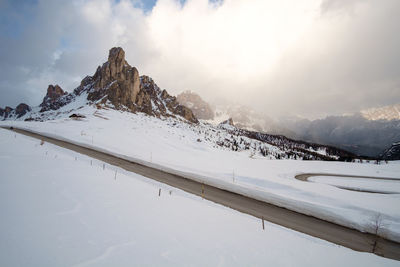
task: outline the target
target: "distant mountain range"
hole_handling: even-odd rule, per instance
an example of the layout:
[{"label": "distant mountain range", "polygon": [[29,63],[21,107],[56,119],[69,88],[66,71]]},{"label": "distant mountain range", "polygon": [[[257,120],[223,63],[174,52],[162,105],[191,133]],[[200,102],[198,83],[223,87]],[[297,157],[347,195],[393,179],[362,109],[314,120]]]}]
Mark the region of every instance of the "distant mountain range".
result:
[{"label": "distant mountain range", "polygon": [[[344,150],[330,146],[293,140],[284,136],[267,134],[256,130],[266,126],[257,124],[266,120],[250,110],[236,106],[217,111],[213,109],[197,95],[190,92],[186,92],[176,97],[169,95],[167,91],[159,88],[152,78],[144,75],[140,77],[137,69],[129,65],[125,58],[125,53],[122,48],[114,47],[109,52],[108,61],[98,67],[93,76],[86,76],[81,82],[79,86],[69,93],[65,91],[58,85],[49,85],[45,96],[40,106],[30,107],[25,104],[20,104],[14,109],[8,107],[0,110],[0,116],[4,120],[44,121],[58,119],[82,120],[86,117],[78,112],[82,109],[93,109],[92,116],[99,116],[97,110],[106,109],[111,110],[145,114],[156,117],[162,120],[172,120],[172,124],[180,127],[191,128],[197,135],[197,142],[203,142],[214,147],[235,151],[249,151],[251,156],[261,156],[273,159],[324,160],[349,160],[354,159],[355,155]],[[219,124],[210,124],[209,122],[224,117],[226,114],[234,118]],[[200,121],[196,118],[205,118],[205,121]],[[252,126],[246,129],[247,124]]]},{"label": "distant mountain range", "polygon": [[[195,110],[199,107],[209,106],[212,111],[214,116],[210,115],[206,117],[198,116],[208,122],[216,124],[231,117],[237,127],[242,129],[286,136],[293,139],[304,140],[310,142],[321,143],[336,146],[347,150],[359,155],[377,157],[382,154],[384,150],[389,148],[392,144],[400,141],[400,104],[378,108],[364,110],[356,114],[343,116],[330,116],[323,119],[313,120],[304,119],[296,117],[288,117],[275,120],[248,107],[240,105],[223,105],[211,107],[199,96],[192,92],[185,92],[185,98],[179,99],[180,103]],[[189,94],[196,95],[196,97],[191,98]],[[191,99],[190,104],[185,100]],[[206,114],[210,114],[209,110]]]},{"label": "distant mountain range", "polygon": [[400,120],[369,120],[358,114],[350,116],[330,116],[325,118],[312,121],[308,120],[290,120],[282,121],[280,125],[295,133],[290,137],[315,142],[319,142],[337,146],[352,152],[358,155],[363,155],[375,157],[380,156],[381,152],[400,140]]}]

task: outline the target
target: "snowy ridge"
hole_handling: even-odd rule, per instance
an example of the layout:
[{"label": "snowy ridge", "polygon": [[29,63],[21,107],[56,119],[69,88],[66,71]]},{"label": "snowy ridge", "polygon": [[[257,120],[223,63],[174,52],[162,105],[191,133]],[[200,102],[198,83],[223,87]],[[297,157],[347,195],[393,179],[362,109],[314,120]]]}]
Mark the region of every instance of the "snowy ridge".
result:
[{"label": "snowy ridge", "polygon": [[[20,127],[22,129],[48,137],[57,139],[105,153],[130,161],[149,167],[153,168],[177,175],[202,183],[245,196],[294,211],[321,219],[364,232],[375,233],[373,228],[363,226],[349,218],[356,216],[359,220],[372,221],[379,214],[370,210],[350,206],[345,208],[335,207],[321,207],[321,205],[314,202],[306,202],[287,196],[283,197],[279,194],[275,194],[271,191],[267,192],[256,186],[245,186],[238,184],[232,184],[231,180],[218,179],[211,176],[207,176],[185,171],[176,170],[167,166],[154,163],[131,157],[82,142],[78,142],[61,136],[39,131],[32,130],[28,128]],[[400,242],[400,233],[389,229],[382,233],[377,234],[394,241]],[[396,217],[388,216],[381,217],[389,226],[396,228],[400,228],[400,223],[398,223]],[[355,210],[357,210],[355,215]]]},{"label": "snowy ridge", "polygon": [[[350,158],[354,158],[354,155],[345,151],[333,147],[292,140],[283,136],[266,134],[240,129],[228,124],[215,126],[207,123],[201,123],[192,125],[185,123],[185,119],[178,119],[173,123],[182,125],[191,128],[198,134],[198,142],[206,141],[214,147],[234,151],[249,151],[253,156],[257,155],[265,157],[269,159],[287,159],[310,160],[342,160]],[[32,111],[19,118],[15,118],[15,120],[24,121],[46,121],[67,118],[73,114],[80,114],[80,111],[88,107],[94,108],[99,111],[104,110],[113,109],[113,104],[107,101],[102,105],[99,105],[102,99],[93,103],[86,98],[90,94],[91,86],[88,85],[82,90],[75,89],[73,93],[61,97],[60,101],[63,103],[59,109],[40,112],[40,107],[34,107]],[[144,88],[156,96],[151,99],[152,106],[151,113],[164,121],[167,117],[175,118],[174,114],[167,108],[169,100],[162,97],[163,92],[153,83],[154,88],[149,88],[145,82]],[[150,77],[145,79],[152,81]],[[164,112],[157,112],[162,109]]]},{"label": "snowy ridge", "polygon": [[[227,130],[201,123],[197,125],[188,124],[173,118],[160,119],[144,115],[105,109],[101,110],[88,106],[79,110],[86,118],[77,121],[63,117],[54,121],[40,122],[7,122],[11,125],[101,151],[148,166],[186,177],[204,183],[322,219],[366,232],[373,232],[371,225],[375,217],[380,215],[387,226],[378,233],[388,239],[400,240],[400,213],[394,210],[393,202],[397,197],[386,197],[377,201],[378,196],[362,195],[353,196],[358,192],[347,192],[330,186],[293,181],[294,175],[307,171],[351,174],[370,173],[378,165],[350,163],[336,163],[308,161],[272,161],[267,159],[282,152],[278,147],[244,136],[236,136]],[[382,165],[381,175],[397,177],[398,164]],[[258,152],[261,147],[271,152],[270,156],[264,157]],[[238,151],[231,151],[236,140]],[[217,142],[222,142],[230,146],[220,146]]]}]

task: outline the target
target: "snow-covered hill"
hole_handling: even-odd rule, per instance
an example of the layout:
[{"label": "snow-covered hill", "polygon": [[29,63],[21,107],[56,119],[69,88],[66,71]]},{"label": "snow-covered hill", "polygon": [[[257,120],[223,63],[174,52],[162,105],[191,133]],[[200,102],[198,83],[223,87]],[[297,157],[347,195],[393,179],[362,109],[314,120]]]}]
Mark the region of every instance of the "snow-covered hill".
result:
[{"label": "snow-covered hill", "polygon": [[[0,253],[0,266],[186,266],[261,266],[265,265],[276,266],[338,266],[351,265],[374,266],[398,266],[396,261],[349,249],[267,222],[263,230],[259,219],[238,212],[174,188],[107,164],[103,167],[103,163],[83,155],[34,139],[0,129],[0,168],[1,172],[0,201],[1,218],[0,223],[1,248]],[[79,125],[83,121],[70,121]],[[66,121],[55,124],[63,125]]]},{"label": "snow-covered hill", "polygon": [[174,97],[158,87],[150,77],[142,76],[124,60],[123,50],[119,48],[110,49],[109,60],[96,70],[95,75],[86,77],[78,88],[71,93],[66,93],[56,86],[50,87],[41,105],[14,119],[8,118],[0,124],[9,127],[19,127],[103,151],[173,173],[177,173],[191,179],[292,210],[363,231],[373,232],[372,224],[378,215],[388,226],[380,231],[379,235],[395,240],[400,240],[399,210],[396,196],[381,196],[341,190],[335,187],[313,183],[307,183],[294,179],[295,175],[309,172],[391,177],[398,178],[400,164],[394,163],[380,165],[355,163],[325,162],[355,158],[351,153],[332,147],[293,140],[283,136],[266,134],[237,128],[232,120],[219,125],[213,125],[203,121],[199,122],[190,109],[179,104]]},{"label": "snow-covered hill", "polygon": [[[298,173],[328,173],[391,177],[398,177],[400,164],[393,163],[378,165],[372,163],[351,163],[323,161],[283,160],[284,156],[292,156],[284,151],[293,151],[290,143],[284,143],[282,148],[250,137],[226,125],[214,126],[205,123],[191,124],[172,117],[155,117],[144,114],[86,105],[69,111],[69,105],[65,105],[65,113],[60,111],[46,114],[54,120],[38,121],[4,121],[1,125],[28,129],[33,131],[104,151],[148,165],[182,175],[195,180],[293,210],[364,231],[371,231],[371,225],[379,214],[387,227],[380,234],[400,241],[400,229],[397,221],[400,216],[395,195],[368,194],[344,190],[327,185],[302,182],[293,178]],[[310,152],[321,155],[330,152],[307,147]],[[278,155],[283,155],[280,160],[272,160]],[[263,149],[269,151],[265,157],[262,153]]]},{"label": "snow-covered hill", "polygon": [[[37,107],[25,107],[24,113],[19,116],[8,115],[3,118],[8,120],[43,121],[73,117],[76,119],[81,117],[80,113],[82,109],[89,106],[98,110],[93,114],[101,114],[101,110],[108,109],[125,111],[145,114],[162,119],[172,118],[177,127],[192,129],[198,142],[205,142],[210,146],[233,151],[247,151],[252,155],[257,155],[272,159],[328,160],[346,160],[354,158],[353,154],[332,147],[292,140],[282,136],[259,133],[255,131],[245,130],[241,123],[248,119],[246,110],[238,109],[232,109],[239,121],[235,121],[236,127],[227,128],[221,127],[205,122],[200,123],[190,109],[178,103],[177,98],[169,95],[166,90],[161,90],[149,76],[140,76],[136,68],[129,65],[125,59],[125,54],[122,48],[112,48],[109,53],[108,61],[98,68],[93,76],[87,76],[82,80],[81,84],[69,94],[57,85],[50,85],[42,103]],[[191,98],[180,96],[189,101]]]}]

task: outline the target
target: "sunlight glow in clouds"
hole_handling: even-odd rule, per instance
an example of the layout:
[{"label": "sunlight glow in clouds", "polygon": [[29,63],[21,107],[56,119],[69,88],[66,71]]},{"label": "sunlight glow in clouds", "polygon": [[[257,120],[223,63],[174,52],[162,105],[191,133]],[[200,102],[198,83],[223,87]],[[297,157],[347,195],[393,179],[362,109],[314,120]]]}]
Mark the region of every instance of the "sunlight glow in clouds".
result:
[{"label": "sunlight glow in clouds", "polygon": [[179,57],[194,64],[219,70],[219,75],[233,75],[237,78],[245,79],[249,77],[258,76],[271,68],[284,50],[297,39],[300,34],[310,25],[314,15],[313,13],[318,11],[318,1],[297,1],[293,4],[288,1],[251,1],[251,5],[245,1],[226,1],[222,3],[212,4],[206,0],[188,1],[183,8],[172,0],[161,0],[157,4],[148,18],[152,39],[167,61],[172,61]]},{"label": "sunlight glow in clouds", "polygon": [[[225,100],[250,105],[273,115],[282,113],[315,115],[350,112],[364,108],[400,102],[400,36],[397,28],[400,23],[400,0],[374,1],[370,0],[280,0],[228,0],[222,1],[188,0],[183,3],[177,0],[158,0],[152,9],[143,9],[144,4],[139,0],[77,0],[73,1],[41,0],[36,2],[13,8],[13,2],[1,2],[1,7],[10,23],[3,25],[0,40],[4,47],[1,52],[0,94],[0,106],[16,104],[23,101],[35,106],[41,101],[48,84],[57,83],[70,92],[86,74],[92,75],[98,65],[106,60],[109,48],[120,45],[125,49],[128,62],[137,67],[140,73],[153,77],[158,84],[173,94],[190,89],[202,95],[206,100],[213,101]],[[10,35],[15,17],[19,18],[18,32]]]}]

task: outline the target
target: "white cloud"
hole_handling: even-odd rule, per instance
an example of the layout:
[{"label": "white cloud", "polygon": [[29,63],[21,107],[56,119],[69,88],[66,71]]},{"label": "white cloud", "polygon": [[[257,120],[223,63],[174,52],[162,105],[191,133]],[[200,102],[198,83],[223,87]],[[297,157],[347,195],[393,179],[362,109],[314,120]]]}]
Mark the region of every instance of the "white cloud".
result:
[{"label": "white cloud", "polygon": [[127,0],[116,2],[110,0],[88,1],[59,1],[41,0],[34,9],[34,15],[18,41],[5,38],[6,56],[3,48],[1,67],[12,66],[2,74],[1,94],[8,95],[0,103],[18,102],[12,92],[26,95],[28,104],[39,104],[49,83],[58,83],[69,91],[78,85],[77,78],[93,73],[98,65],[106,60],[108,50],[113,46],[121,46],[125,49],[128,62],[138,68],[140,73],[152,76],[160,86],[175,94],[188,89],[196,91],[209,100],[222,99],[253,105],[267,112],[315,115],[353,111],[362,108],[400,102],[400,51],[400,37],[396,34],[400,19],[400,2],[395,0],[379,1],[369,1],[355,0],[343,2],[334,0],[307,0],[289,1],[255,0],[251,1],[231,0],[212,2],[205,0],[188,0],[185,4],[172,0],[159,0],[151,12],[146,13]]}]

